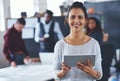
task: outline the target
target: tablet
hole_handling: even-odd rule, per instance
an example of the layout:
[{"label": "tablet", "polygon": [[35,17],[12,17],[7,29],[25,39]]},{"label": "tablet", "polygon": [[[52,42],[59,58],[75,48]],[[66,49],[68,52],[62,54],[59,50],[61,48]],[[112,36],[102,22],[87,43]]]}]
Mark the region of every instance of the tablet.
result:
[{"label": "tablet", "polygon": [[74,55],[64,55],[64,63],[70,67],[75,66],[77,65],[75,64],[79,61],[83,63],[84,63],[88,60],[86,59],[90,59],[90,60],[92,63],[94,67],[95,63],[95,55],[80,55],[76,54],[78,55],[72,54]]}]

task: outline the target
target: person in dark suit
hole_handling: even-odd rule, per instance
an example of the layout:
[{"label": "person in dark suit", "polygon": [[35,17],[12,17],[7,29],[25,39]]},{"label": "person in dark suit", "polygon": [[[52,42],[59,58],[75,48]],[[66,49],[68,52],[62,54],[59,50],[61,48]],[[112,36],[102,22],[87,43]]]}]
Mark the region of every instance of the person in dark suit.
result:
[{"label": "person in dark suit", "polygon": [[46,10],[45,15],[45,16],[40,19],[40,23],[39,21],[35,27],[35,41],[40,44],[40,52],[53,52],[55,43],[60,39],[63,38],[63,35],[60,29],[60,27],[58,23],[52,20],[53,16],[53,12],[50,10]]},{"label": "person in dark suit", "polygon": [[113,44],[111,43],[113,42],[109,42],[108,38],[109,40],[109,34],[108,33],[104,33],[103,36],[103,45],[102,43],[101,48],[102,60],[103,58],[102,62],[103,74],[103,75],[102,79],[98,81],[108,81],[108,79],[110,76],[110,71],[109,70],[111,65],[112,59],[114,56],[115,55],[116,55],[115,53],[115,49]]}]

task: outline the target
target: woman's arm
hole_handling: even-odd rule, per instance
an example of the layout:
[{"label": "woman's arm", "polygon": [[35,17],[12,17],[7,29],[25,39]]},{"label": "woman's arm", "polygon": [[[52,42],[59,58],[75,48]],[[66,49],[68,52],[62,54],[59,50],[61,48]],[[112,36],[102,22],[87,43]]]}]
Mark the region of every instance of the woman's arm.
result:
[{"label": "woman's arm", "polygon": [[89,61],[91,60],[87,60],[86,63],[77,62],[79,63],[77,63],[77,67],[83,71],[87,74],[96,79],[100,78],[101,75],[100,72],[99,72],[94,69],[93,70],[93,66],[91,62]]},{"label": "woman's arm", "polygon": [[59,78],[63,78],[67,73],[70,69],[70,68],[63,63],[62,64],[62,70],[61,71],[57,73],[57,75]]},{"label": "woman's arm", "polygon": [[69,70],[70,68],[63,63],[62,62],[62,51],[64,48],[63,44],[59,41],[58,41],[55,46],[54,51],[54,64],[53,62],[54,68],[54,78],[56,79],[60,79],[64,77]]},{"label": "woman's arm", "polygon": [[92,47],[94,48],[92,48],[93,50],[93,54],[96,54],[95,63],[94,69],[93,66],[89,59],[84,63],[79,62],[77,63],[77,67],[83,71],[90,76],[91,76],[91,79],[94,79],[98,80],[102,78],[102,73],[103,75],[102,70],[101,61],[102,63],[101,53],[99,45],[97,41],[95,41]]}]

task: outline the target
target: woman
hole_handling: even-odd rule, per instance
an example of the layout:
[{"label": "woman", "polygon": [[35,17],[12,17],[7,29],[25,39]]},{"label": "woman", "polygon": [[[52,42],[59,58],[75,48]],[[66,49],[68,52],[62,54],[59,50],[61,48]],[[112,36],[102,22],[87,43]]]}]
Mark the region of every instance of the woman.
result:
[{"label": "woman", "polygon": [[86,27],[87,31],[86,33],[88,33],[86,34],[94,38],[98,41],[101,46],[102,44],[103,38],[103,34],[102,29],[100,23],[98,19],[94,17],[90,17],[89,19],[88,17],[87,29]]},{"label": "woman", "polygon": [[[54,51],[55,56],[54,61],[55,79],[58,79],[62,81],[94,81],[100,79],[101,79],[102,75],[101,61],[102,61],[101,57],[100,48],[98,43],[95,39],[88,36],[83,32],[84,24],[85,26],[87,16],[86,9],[81,2],[74,2],[70,8],[67,15],[67,21],[70,27],[70,34],[63,39],[62,39],[56,43]],[[86,63],[77,62],[76,66],[74,67],[70,67],[67,65],[63,63],[64,55],[66,55],[66,54],[70,55],[71,54],[95,54],[96,56],[95,63],[95,67],[93,67],[91,62],[89,61],[91,60],[87,60]]]}]

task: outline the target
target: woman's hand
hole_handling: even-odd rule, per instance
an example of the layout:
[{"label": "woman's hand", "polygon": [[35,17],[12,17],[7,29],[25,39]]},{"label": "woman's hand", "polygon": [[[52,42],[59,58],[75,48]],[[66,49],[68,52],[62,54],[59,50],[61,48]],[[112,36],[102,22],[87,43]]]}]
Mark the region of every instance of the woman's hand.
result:
[{"label": "woman's hand", "polygon": [[62,64],[62,70],[58,73],[57,74],[58,77],[61,78],[65,76],[70,69],[71,68],[63,63]]},{"label": "woman's hand", "polygon": [[77,67],[89,75],[97,79],[98,78],[100,77],[100,73],[93,69],[93,66],[90,60],[88,59],[86,62],[86,63],[77,62]]}]

